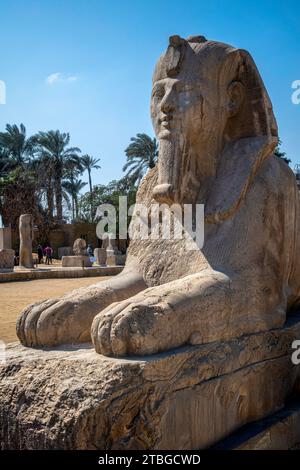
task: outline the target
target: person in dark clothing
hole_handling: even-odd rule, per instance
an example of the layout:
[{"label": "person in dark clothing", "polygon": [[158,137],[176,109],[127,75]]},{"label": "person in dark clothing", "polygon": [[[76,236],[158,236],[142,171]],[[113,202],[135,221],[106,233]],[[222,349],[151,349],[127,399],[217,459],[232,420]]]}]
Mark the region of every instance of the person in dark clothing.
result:
[{"label": "person in dark clothing", "polygon": [[44,254],[43,253],[43,249],[41,245],[38,245],[37,249],[38,259],[38,264],[41,264],[42,263]]}]

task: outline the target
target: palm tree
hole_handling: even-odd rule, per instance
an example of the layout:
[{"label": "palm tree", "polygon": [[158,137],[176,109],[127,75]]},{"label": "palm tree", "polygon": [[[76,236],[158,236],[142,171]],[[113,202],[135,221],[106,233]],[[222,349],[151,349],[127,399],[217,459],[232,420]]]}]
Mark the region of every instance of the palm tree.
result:
[{"label": "palm tree", "polygon": [[38,186],[41,193],[41,199],[45,198],[46,204],[47,224],[52,223],[54,218],[53,214],[54,210],[54,173],[52,165],[52,161],[42,152],[39,152],[36,157],[36,158],[31,161],[29,165],[32,171],[35,173],[37,182],[39,182]]},{"label": "palm tree", "polygon": [[0,146],[5,153],[9,156],[11,163],[11,167],[16,167],[19,165],[24,165],[33,155],[36,146],[36,142],[34,137],[26,138],[26,129],[24,125],[20,123],[20,126],[7,124],[5,132],[0,132]]},{"label": "palm tree", "polygon": [[39,132],[36,137],[39,148],[39,153],[40,157],[44,158],[50,162],[53,173],[54,188],[56,207],[56,216],[58,220],[62,220],[63,216],[62,211],[62,201],[63,197],[62,184],[65,169],[71,164],[80,166],[80,157],[79,155],[81,151],[78,147],[68,147],[70,140],[69,133],[62,133],[58,130],[54,131],[53,130],[46,132]]},{"label": "palm tree", "polygon": [[93,191],[92,180],[91,175],[92,169],[99,169],[102,167],[98,164],[100,161],[99,157],[98,159],[94,158],[87,154],[86,154],[82,156],[81,161],[83,167],[88,173],[89,182],[90,194],[90,217],[92,222],[93,220],[93,215],[94,217],[93,210]]},{"label": "palm tree", "polygon": [[140,133],[135,137],[131,137],[131,142],[125,150],[127,161],[123,168],[123,172],[127,171],[125,177],[135,184],[139,183],[146,172],[150,168],[154,168],[157,160],[158,154],[158,144],[155,138],[153,139],[144,133],[140,134]]},{"label": "palm tree", "polygon": [[9,156],[9,152],[5,149],[0,147],[0,178],[3,178],[7,173],[10,169],[11,165],[10,157]]},{"label": "palm tree", "polygon": [[22,123],[20,126],[7,124],[4,132],[0,132],[0,212],[4,223],[11,223],[14,227],[17,223],[18,218],[21,213],[30,211],[38,221],[41,209],[39,198],[39,184],[34,173],[31,168],[30,163],[36,147],[36,142],[34,137],[26,138],[26,128]]},{"label": "palm tree", "polygon": [[72,180],[69,180],[63,181],[62,186],[65,191],[71,196],[72,202],[72,214],[73,220],[77,220],[79,216],[79,211],[78,198],[80,191],[88,184],[79,179]]}]

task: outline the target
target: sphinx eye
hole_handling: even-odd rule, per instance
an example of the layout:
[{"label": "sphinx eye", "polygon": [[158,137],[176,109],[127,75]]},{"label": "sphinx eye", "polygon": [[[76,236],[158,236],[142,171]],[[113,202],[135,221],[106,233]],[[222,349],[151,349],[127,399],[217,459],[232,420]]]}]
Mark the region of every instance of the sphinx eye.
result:
[{"label": "sphinx eye", "polygon": [[155,88],[152,94],[152,97],[158,100],[161,100],[163,98],[164,94],[164,89],[160,88],[156,88],[156,90]]},{"label": "sphinx eye", "polygon": [[179,84],[181,85],[177,87],[177,93],[189,93],[193,90],[193,86],[191,84],[187,83],[183,84]]}]

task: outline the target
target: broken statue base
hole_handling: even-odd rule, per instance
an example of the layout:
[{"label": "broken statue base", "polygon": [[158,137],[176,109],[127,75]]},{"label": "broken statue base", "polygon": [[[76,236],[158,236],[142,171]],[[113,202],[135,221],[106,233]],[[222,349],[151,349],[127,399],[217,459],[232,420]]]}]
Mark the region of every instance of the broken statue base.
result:
[{"label": "broken statue base", "polygon": [[300,367],[292,363],[292,342],[300,337],[300,316],[288,320],[285,328],[238,338],[227,342],[217,342],[199,346],[187,346],[164,354],[140,358],[116,359],[97,355],[90,344],[73,346],[65,345],[56,348],[34,349],[24,347],[16,343],[9,345],[6,352],[6,363],[0,366],[0,449],[176,449],[181,450],[206,448],[215,444],[246,424],[261,419],[283,408],[287,398],[297,386],[300,375]]},{"label": "broken statue base", "polygon": [[63,256],[62,259],[62,267],[64,268],[83,267],[91,267],[92,263],[89,257],[84,255],[76,255],[72,256]]}]

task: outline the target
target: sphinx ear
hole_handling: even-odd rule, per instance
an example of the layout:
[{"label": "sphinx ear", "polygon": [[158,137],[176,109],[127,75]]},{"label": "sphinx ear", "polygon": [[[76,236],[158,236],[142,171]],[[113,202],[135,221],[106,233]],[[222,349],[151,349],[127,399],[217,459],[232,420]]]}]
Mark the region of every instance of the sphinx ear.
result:
[{"label": "sphinx ear", "polygon": [[245,87],[241,82],[237,81],[232,81],[228,87],[227,92],[228,98],[227,111],[228,117],[232,117],[238,114],[239,110],[240,110],[244,100],[245,96]]}]

